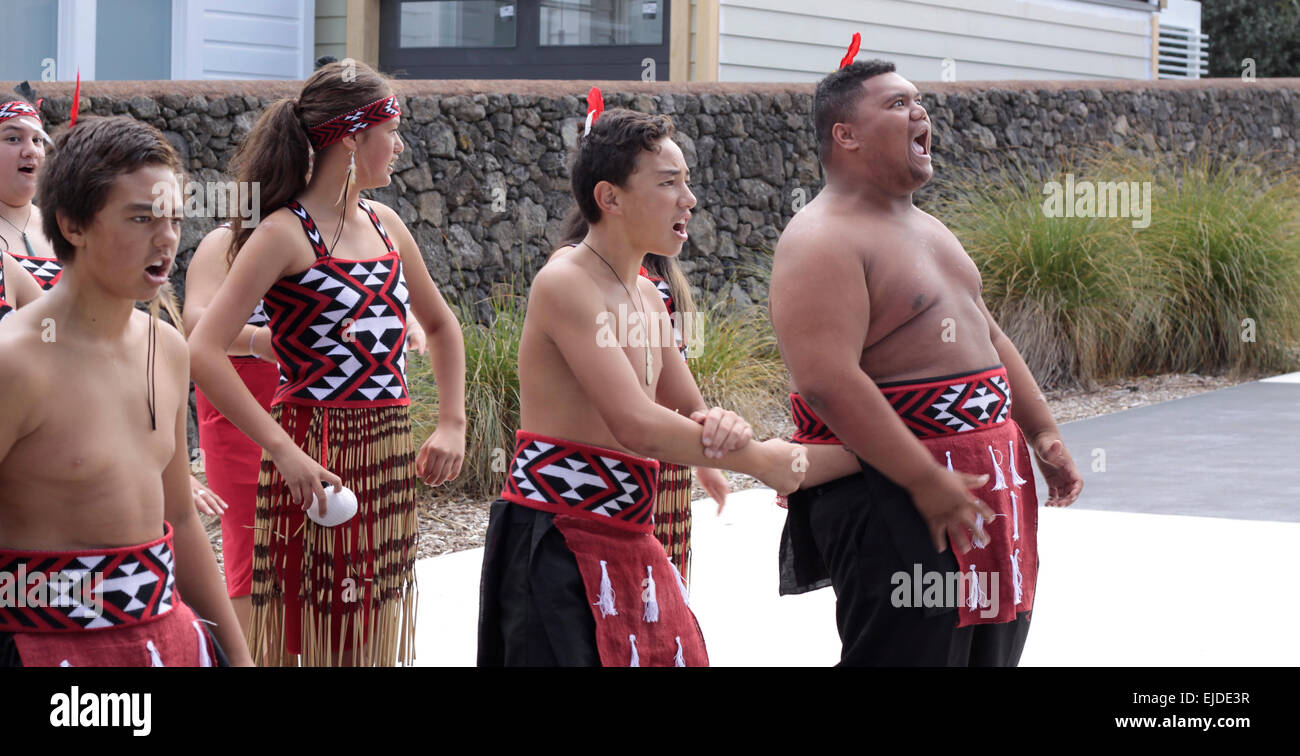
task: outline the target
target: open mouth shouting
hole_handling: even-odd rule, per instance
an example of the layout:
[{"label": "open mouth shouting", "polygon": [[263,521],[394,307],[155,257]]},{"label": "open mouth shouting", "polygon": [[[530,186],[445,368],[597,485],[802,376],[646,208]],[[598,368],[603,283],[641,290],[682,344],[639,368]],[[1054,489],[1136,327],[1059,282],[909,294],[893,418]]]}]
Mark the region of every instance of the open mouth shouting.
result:
[{"label": "open mouth shouting", "polygon": [[145,269],[145,275],[147,280],[154,286],[161,286],[167,282],[172,262],[172,258],[165,256],[159,256],[149,265]]},{"label": "open mouth shouting", "polygon": [[29,163],[25,163],[21,165],[17,169],[19,173],[32,177],[36,176],[37,165],[34,161]]},{"label": "open mouth shouting", "polygon": [[910,148],[913,154],[928,161],[930,158],[931,134],[931,127],[927,124],[923,124],[918,132],[913,138],[911,142]]},{"label": "open mouth shouting", "polygon": [[684,241],[688,240],[688,235],[686,230],[690,217],[689,213],[673,224],[672,228],[674,233],[680,241]]}]

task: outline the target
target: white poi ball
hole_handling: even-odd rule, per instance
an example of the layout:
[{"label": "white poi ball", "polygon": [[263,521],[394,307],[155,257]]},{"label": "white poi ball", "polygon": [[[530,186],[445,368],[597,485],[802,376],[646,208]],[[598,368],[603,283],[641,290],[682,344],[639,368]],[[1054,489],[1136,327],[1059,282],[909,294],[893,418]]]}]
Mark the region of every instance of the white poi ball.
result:
[{"label": "white poi ball", "polygon": [[313,522],[326,527],[333,527],[344,523],[351,519],[358,512],[358,501],[354,492],[344,486],[336,492],[332,486],[326,485],[326,515],[322,517],[319,510],[319,501],[313,493],[312,505],[307,511],[307,515]]}]

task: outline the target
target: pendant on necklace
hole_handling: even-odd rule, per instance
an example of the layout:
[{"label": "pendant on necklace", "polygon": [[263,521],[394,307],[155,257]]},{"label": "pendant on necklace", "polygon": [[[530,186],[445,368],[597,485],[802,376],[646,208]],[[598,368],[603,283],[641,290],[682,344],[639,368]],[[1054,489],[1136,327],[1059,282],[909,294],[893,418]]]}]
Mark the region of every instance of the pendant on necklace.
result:
[{"label": "pendant on necklace", "polygon": [[22,234],[22,239],[26,248],[28,257],[35,257],[34,250],[28,238],[27,234],[24,231]]},{"label": "pendant on necklace", "polygon": [[649,345],[646,348],[646,383],[648,387],[652,382],[652,360]]}]

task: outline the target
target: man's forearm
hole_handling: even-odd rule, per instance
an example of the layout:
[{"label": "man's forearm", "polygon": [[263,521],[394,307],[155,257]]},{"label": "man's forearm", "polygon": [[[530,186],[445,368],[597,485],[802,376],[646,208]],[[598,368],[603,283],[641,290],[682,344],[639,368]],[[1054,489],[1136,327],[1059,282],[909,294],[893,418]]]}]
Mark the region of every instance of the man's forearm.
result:
[{"label": "man's forearm", "polygon": [[1060,434],[1043,393],[1015,345],[1003,334],[999,339],[995,340],[994,345],[1007,372],[1012,398],[1012,417],[1021,428],[1030,441],[1045,433]]}]

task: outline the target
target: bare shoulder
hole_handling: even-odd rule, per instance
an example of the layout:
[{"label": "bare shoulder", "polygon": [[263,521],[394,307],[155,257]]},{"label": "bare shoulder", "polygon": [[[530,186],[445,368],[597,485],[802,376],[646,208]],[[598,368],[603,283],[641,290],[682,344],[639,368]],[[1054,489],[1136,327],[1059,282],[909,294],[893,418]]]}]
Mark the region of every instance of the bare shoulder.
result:
[{"label": "bare shoulder", "polygon": [[548,262],[539,269],[533,279],[530,291],[530,295],[559,293],[576,286],[584,285],[588,277],[585,272],[567,256],[553,252]]},{"label": "bare shoulder", "polygon": [[50,382],[44,379],[50,374],[48,355],[52,354],[51,339],[42,339],[42,319],[35,313],[36,307],[30,306],[9,315],[0,327],[0,354],[7,357],[0,360],[0,415],[8,422],[16,421],[20,427],[24,425],[28,410],[41,404]]},{"label": "bare shoulder", "polygon": [[289,239],[299,239],[303,234],[300,218],[287,207],[281,207],[260,220],[245,244],[266,242],[272,244],[277,244]]},{"label": "bare shoulder", "polygon": [[199,243],[191,257],[188,270],[196,270],[205,271],[219,267],[224,268],[225,256],[233,235],[232,229],[226,226],[218,226],[207,233]]},{"label": "bare shoulder", "polygon": [[[31,321],[33,313],[20,310],[11,314],[0,328],[0,354],[6,355],[7,359],[0,359],[0,396],[17,399],[26,396],[41,372],[41,357],[39,331]],[[7,358],[10,356],[22,356],[16,359]]]},{"label": "bare shoulder", "polygon": [[373,200],[366,200],[367,204],[374,212],[386,229],[396,230],[405,228],[405,224],[401,219],[398,213],[391,207],[383,203]]},{"label": "bare shoulder", "polygon": [[915,208],[915,216],[920,224],[926,231],[937,235],[960,245],[959,241],[953,232],[939,219],[933,215],[919,208]]}]

